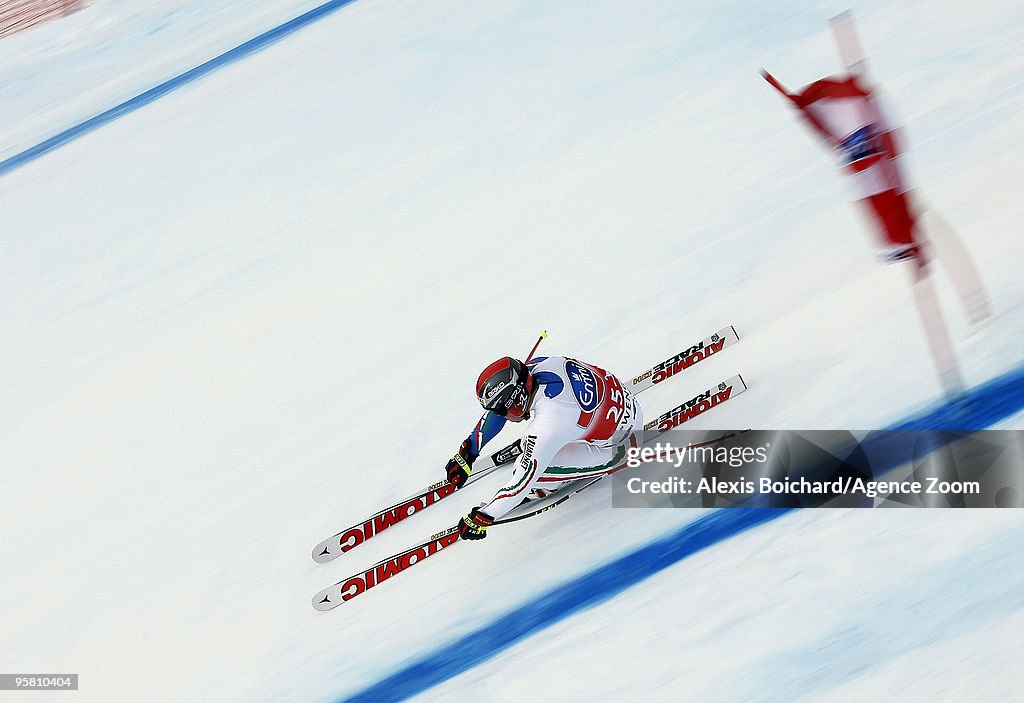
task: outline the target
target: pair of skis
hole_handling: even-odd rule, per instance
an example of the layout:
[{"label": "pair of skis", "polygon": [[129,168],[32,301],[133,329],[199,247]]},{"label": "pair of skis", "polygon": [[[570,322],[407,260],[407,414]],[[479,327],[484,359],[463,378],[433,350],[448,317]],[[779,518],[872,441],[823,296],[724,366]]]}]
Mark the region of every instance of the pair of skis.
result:
[{"label": "pair of skis", "polygon": [[[320,542],[312,551],[312,559],[320,564],[331,561],[394,525],[452,495],[456,489],[445,481],[440,481],[384,509],[364,520]],[[383,560],[363,571],[320,591],[312,599],[313,608],[323,611],[331,609],[458,541],[458,524],[434,535],[427,540]],[[732,325],[727,327],[633,377],[629,386],[634,393],[639,393],[668,379],[738,341],[738,336]],[[645,424],[644,441],[648,441],[690,420],[747,389],[741,376],[737,374],[684,402],[653,420]],[[497,451],[477,459],[467,486],[514,460],[523,452],[519,439]],[[496,524],[524,519],[548,510],[597,482],[602,476],[567,486],[554,501],[543,501],[543,506],[499,520]],[[731,433],[710,442],[724,440]]]},{"label": "pair of skis", "polygon": [[[456,489],[443,479],[318,543],[312,550],[312,559],[318,563],[326,563],[351,550],[392,526],[452,495]],[[631,380],[630,389],[634,394],[642,392],[711,356],[739,340],[734,326],[727,326],[696,344],[640,373]],[[722,382],[718,387],[707,391],[671,410],[645,426],[645,442],[651,429],[666,423],[676,426],[723,400],[722,393],[742,392],[745,387],[741,378],[737,375]],[[500,467],[518,458],[523,451],[518,439],[494,453],[478,457],[466,486],[476,482]]]}]

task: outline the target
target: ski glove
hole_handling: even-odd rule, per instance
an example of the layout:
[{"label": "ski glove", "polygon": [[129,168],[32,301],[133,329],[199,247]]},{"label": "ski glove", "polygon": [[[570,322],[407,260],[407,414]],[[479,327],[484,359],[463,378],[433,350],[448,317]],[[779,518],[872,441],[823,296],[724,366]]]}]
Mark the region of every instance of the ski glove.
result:
[{"label": "ski glove", "polygon": [[467,516],[463,517],[459,525],[459,535],[461,539],[470,540],[479,540],[486,538],[486,530],[494,523],[494,519],[484,513],[480,512],[480,508],[474,508]]},{"label": "ski glove", "polygon": [[446,466],[447,481],[457,489],[463,487],[471,474],[473,462],[476,458],[469,447],[469,440],[464,440],[457,453],[448,462]]}]

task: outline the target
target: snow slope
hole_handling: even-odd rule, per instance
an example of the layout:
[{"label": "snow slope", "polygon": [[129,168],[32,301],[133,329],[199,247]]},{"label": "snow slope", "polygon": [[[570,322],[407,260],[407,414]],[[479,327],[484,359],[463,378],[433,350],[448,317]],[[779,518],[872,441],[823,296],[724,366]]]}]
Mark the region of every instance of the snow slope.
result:
[{"label": "snow slope", "polygon": [[314,0],[297,0],[262,3],[249,0],[205,0],[198,2],[163,0],[159,3],[140,3],[129,0],[101,0],[70,16],[0,42],[0,122],[5,126],[0,138],[0,161],[94,115],[140,93],[320,4]]},{"label": "snow slope", "polygon": [[[332,700],[358,691],[421,655],[576,575],[695,519],[696,512],[610,510],[608,493],[596,489],[546,516],[458,549],[326,616],[308,608],[310,594],[440,526],[488,494],[490,482],[325,568],[308,562],[311,543],[432,479],[477,416],[471,385],[478,368],[503,353],[524,353],[540,327],[551,331],[546,351],[580,356],[626,375],[730,321],[744,342],[674,383],[642,396],[649,413],[740,370],[752,389],[701,421],[703,427],[815,428],[884,426],[933,405],[938,393],[900,270],[873,265],[863,229],[829,163],[756,73],[763,62],[794,86],[836,66],[824,22],[839,5],[681,7],[678,3],[406,2],[364,0],[0,178],[0,318],[6,343],[0,346],[0,532],[18,537],[0,542],[3,670],[81,672],[81,700]],[[652,700],[886,696],[931,701],[976,680],[979,700],[1024,687],[1010,656],[1021,614],[1019,513],[877,512],[793,514],[677,564],[602,607],[568,619],[422,697],[500,701],[560,680],[550,699],[575,699],[567,670],[608,691],[648,692]],[[996,324],[973,334],[945,296],[968,379],[975,384],[1020,367],[1024,293],[1013,262],[1019,261],[1021,77],[1019,8],[868,4],[856,10],[876,72],[892,92],[911,139],[914,176],[973,247],[999,313]],[[311,5],[293,2],[237,3],[191,2],[164,24],[147,9],[127,25],[126,4],[105,0],[72,17],[13,38],[25,98],[5,102],[4,155],[9,155]],[[905,669],[930,663],[928,685],[908,691]],[[60,61],[44,51],[66,37],[81,47]],[[938,619],[922,626],[918,603],[936,603]],[[83,60],[103,69],[74,77]]]},{"label": "snow slope", "polygon": [[[413,700],[463,701],[468,691],[484,691],[483,700],[516,700],[542,691],[546,699],[568,701],[610,700],[698,701],[861,701],[865,700],[988,701],[1017,700],[1024,682],[1015,664],[1023,601],[1024,567],[1018,550],[1024,535],[1019,517],[990,511],[938,521],[922,511],[805,511],[701,553],[653,577],[620,597],[561,623]],[[998,574],[1000,578],[978,578],[983,574]]]}]

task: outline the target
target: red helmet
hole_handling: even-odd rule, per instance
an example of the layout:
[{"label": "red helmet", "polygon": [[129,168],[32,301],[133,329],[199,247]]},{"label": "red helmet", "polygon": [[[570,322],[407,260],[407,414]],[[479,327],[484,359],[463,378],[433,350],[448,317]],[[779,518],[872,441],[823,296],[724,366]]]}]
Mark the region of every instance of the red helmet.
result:
[{"label": "red helmet", "polygon": [[510,357],[504,357],[487,366],[478,378],[476,389],[478,399],[484,409],[489,410],[503,416],[509,416],[517,419],[525,416],[531,393],[534,388],[534,379],[524,363]]}]

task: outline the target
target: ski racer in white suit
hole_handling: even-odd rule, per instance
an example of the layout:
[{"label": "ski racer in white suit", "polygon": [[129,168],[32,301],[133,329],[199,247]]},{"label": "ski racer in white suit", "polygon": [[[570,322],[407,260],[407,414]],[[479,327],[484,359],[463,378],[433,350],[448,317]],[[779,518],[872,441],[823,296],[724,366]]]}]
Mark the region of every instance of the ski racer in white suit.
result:
[{"label": "ski racer in white suit", "polygon": [[570,481],[614,472],[625,464],[627,448],[641,446],[643,433],[642,409],[633,395],[618,378],[598,367],[565,357],[553,356],[532,359],[526,364],[507,356],[495,361],[481,373],[477,383],[477,397],[486,412],[446,466],[448,481],[460,489],[472,472],[472,465],[484,446],[509,422],[529,421],[521,444],[523,452],[516,462],[511,478],[485,506],[473,509],[460,523],[460,537],[471,540],[484,538],[488,527],[530,497],[540,497]]}]

